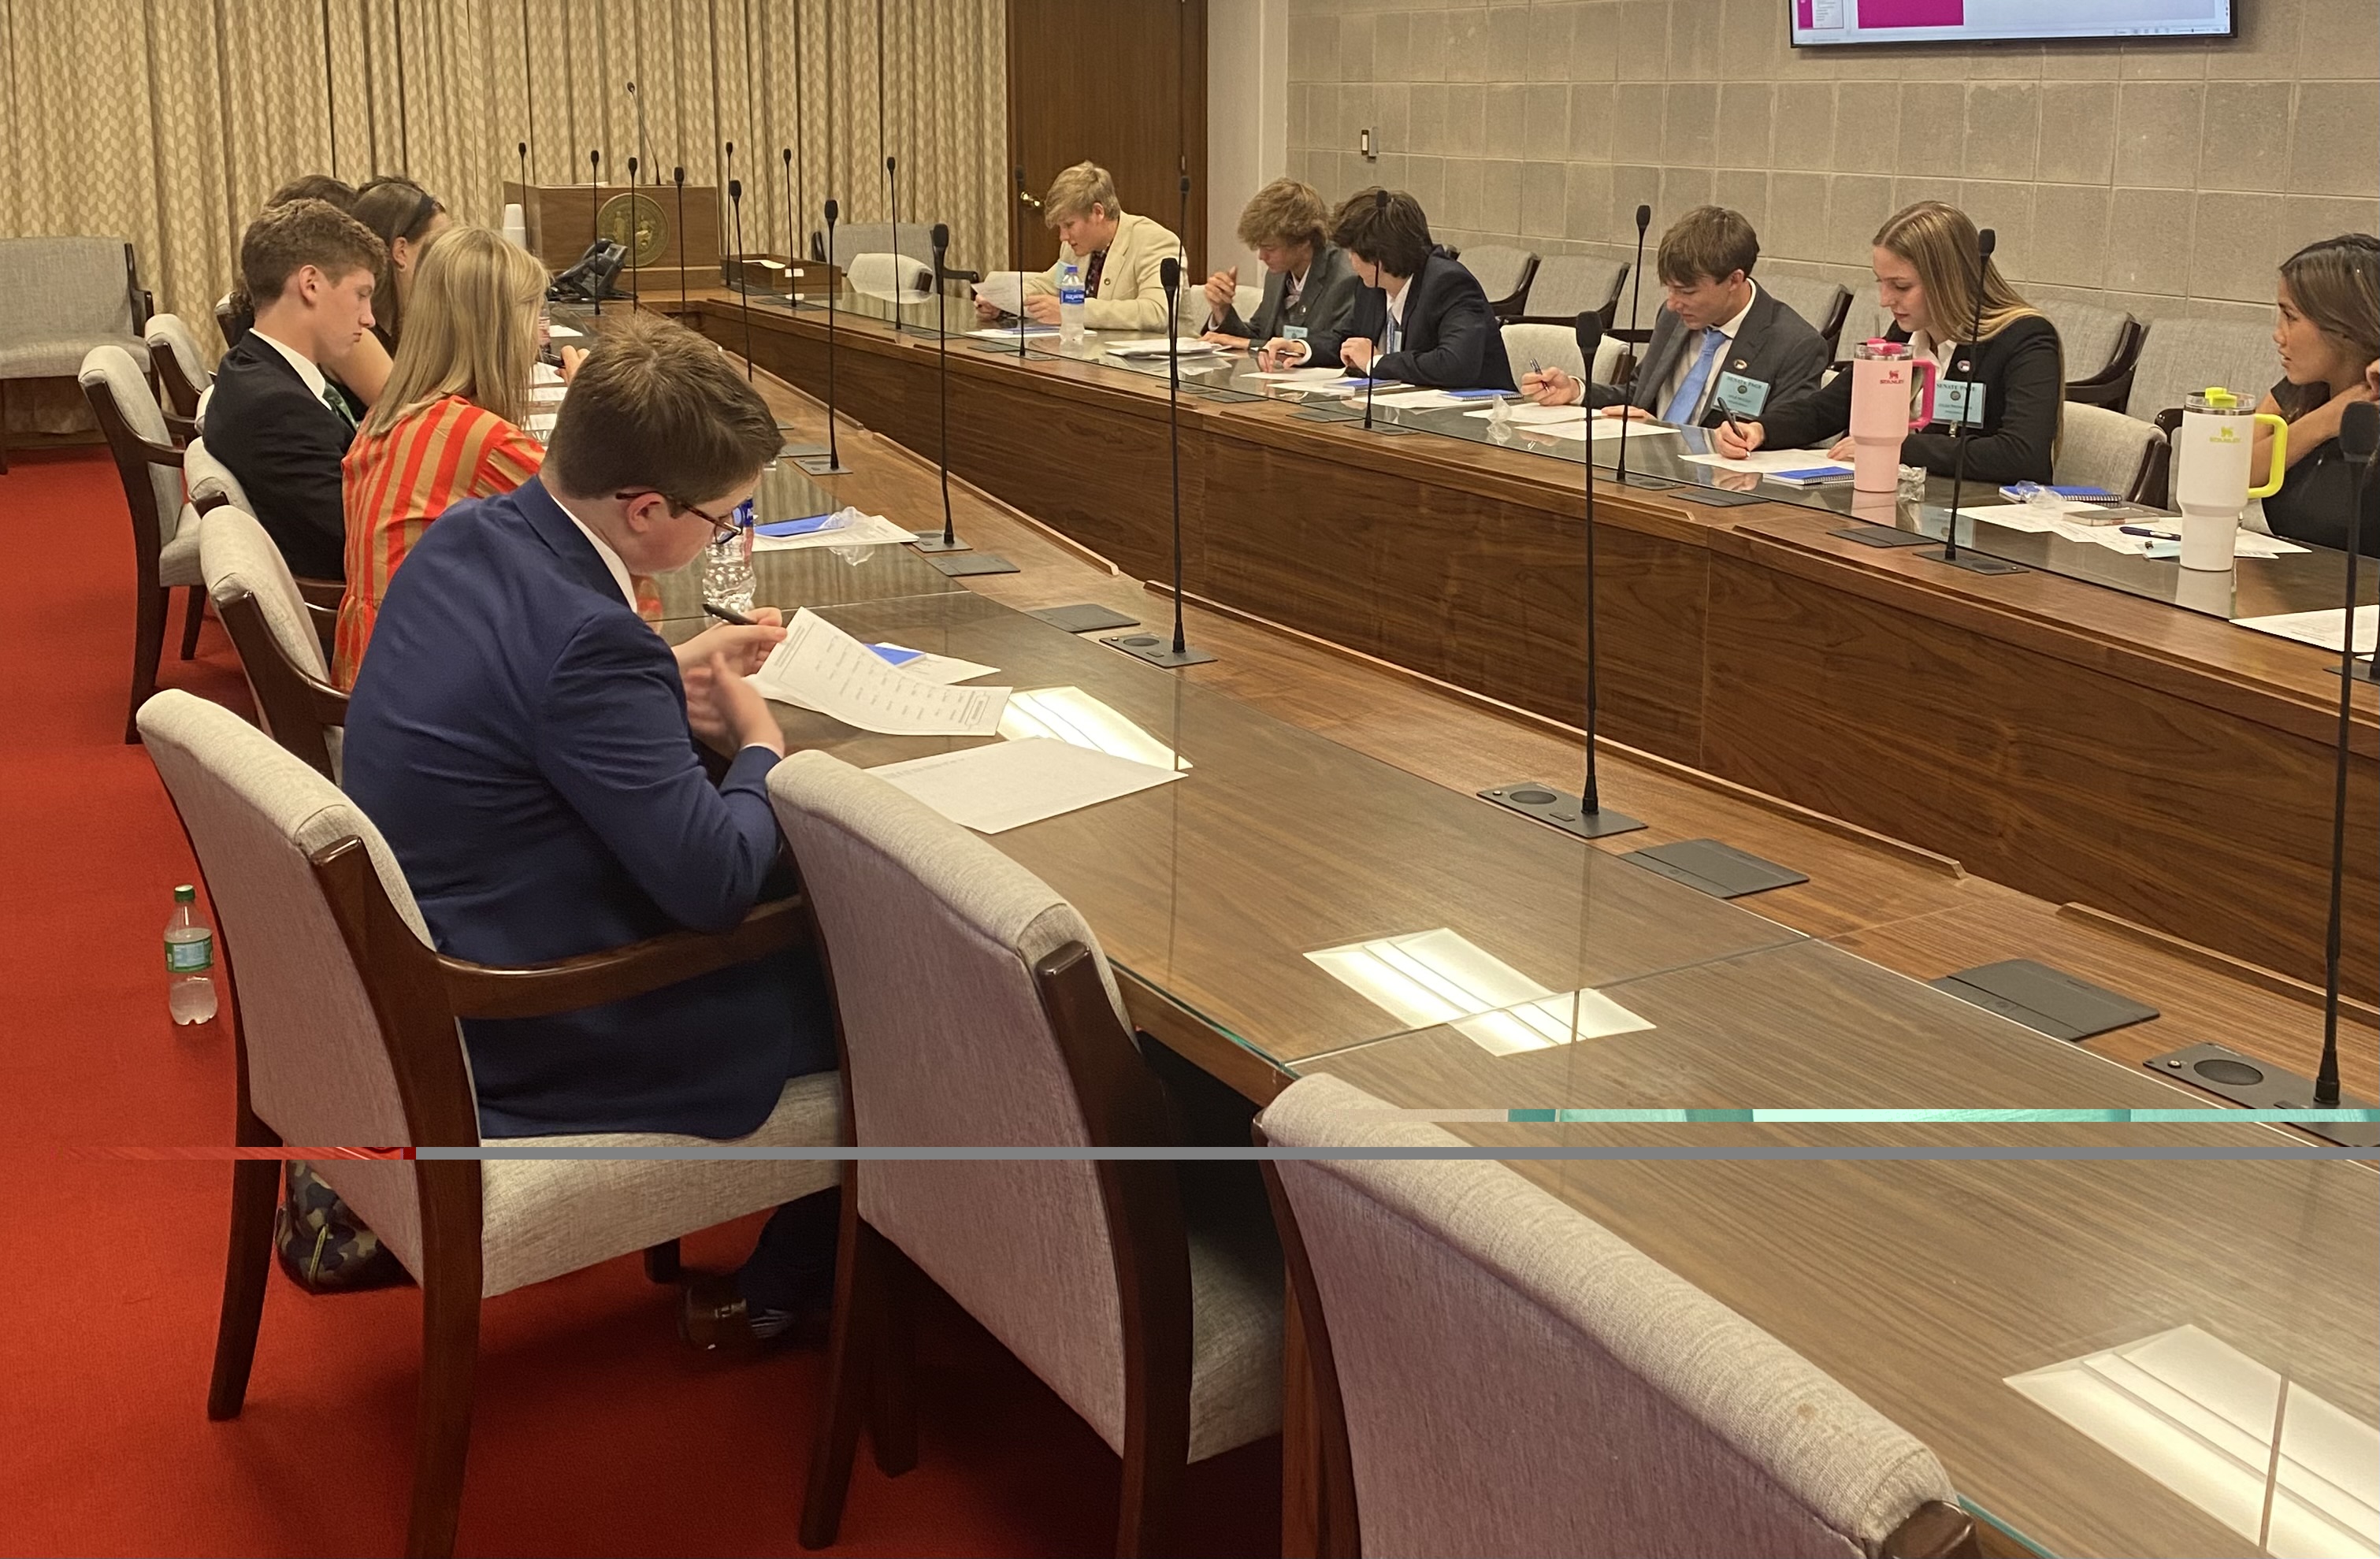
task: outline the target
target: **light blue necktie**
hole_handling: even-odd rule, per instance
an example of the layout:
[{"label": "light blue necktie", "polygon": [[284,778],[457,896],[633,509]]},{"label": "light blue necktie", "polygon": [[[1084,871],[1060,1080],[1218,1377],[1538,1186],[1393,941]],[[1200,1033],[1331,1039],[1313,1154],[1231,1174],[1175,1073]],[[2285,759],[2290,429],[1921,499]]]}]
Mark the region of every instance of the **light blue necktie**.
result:
[{"label": "light blue necktie", "polygon": [[1703,344],[1682,384],[1663,415],[1663,420],[1676,426],[1691,423],[1698,407],[1715,359],[1727,337],[1714,327],[1705,331]]}]

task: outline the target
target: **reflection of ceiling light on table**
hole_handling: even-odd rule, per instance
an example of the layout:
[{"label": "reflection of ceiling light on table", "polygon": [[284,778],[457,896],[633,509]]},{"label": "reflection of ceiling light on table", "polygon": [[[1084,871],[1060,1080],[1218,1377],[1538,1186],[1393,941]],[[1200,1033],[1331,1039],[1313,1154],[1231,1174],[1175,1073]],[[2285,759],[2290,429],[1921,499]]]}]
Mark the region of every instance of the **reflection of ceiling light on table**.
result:
[{"label": "reflection of ceiling light on table", "polygon": [[1162,768],[1188,771],[1191,765],[1111,707],[1076,688],[1069,686],[1012,692],[1000,723],[999,733],[1004,738],[1050,737]]},{"label": "reflection of ceiling light on table", "polygon": [[1326,971],[1414,1029],[1450,1024],[1491,1054],[1505,1054],[1549,1048],[1571,1041],[1648,1029],[1655,1026],[1594,990],[1558,993],[1534,981],[1449,928],[1353,944],[1305,955]]},{"label": "reflection of ceiling light on table", "polygon": [[[2334,1555],[2380,1555],[2380,1427],[2364,1423],[2192,1324],[2008,1379],[2009,1384],[2278,1559],[2323,1559]],[[2280,1456],[2272,1455],[2276,1418],[2280,1429]],[[2267,1476],[2275,1480],[2266,1530]]]}]

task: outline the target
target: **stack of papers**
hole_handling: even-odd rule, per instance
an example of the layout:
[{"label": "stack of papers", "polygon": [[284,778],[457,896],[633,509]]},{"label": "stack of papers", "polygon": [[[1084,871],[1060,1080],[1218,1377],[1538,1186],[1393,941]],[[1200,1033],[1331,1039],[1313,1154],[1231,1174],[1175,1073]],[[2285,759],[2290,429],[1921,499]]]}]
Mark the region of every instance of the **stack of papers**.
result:
[{"label": "stack of papers", "polygon": [[[1376,391],[1373,398],[1375,407],[1403,410],[1438,409],[1461,407],[1466,403],[1464,399],[1443,390],[1424,388],[1384,394]],[[1487,416],[1485,412],[1473,412],[1473,416]]]},{"label": "stack of papers", "polygon": [[1308,367],[1287,371],[1260,372],[1254,374],[1254,378],[1260,381],[1306,386],[1330,384],[1343,378],[1343,370],[1334,367]]},{"label": "stack of papers", "polygon": [[1536,432],[1558,438],[1602,441],[1613,441],[1620,438],[1624,427],[1631,444],[1645,439],[1678,436],[1679,429],[1663,424],[1597,416],[1563,420],[1535,422],[1524,420],[1517,409],[1512,415],[1514,426],[1533,427]]},{"label": "stack of papers", "polygon": [[[1128,359],[1167,359],[1170,354],[1169,341],[1166,337],[1121,338],[1106,344],[1104,349],[1107,355]],[[1191,335],[1178,342],[1178,355],[1184,357],[1215,355],[1221,349],[1213,343]]]},{"label": "stack of papers", "polygon": [[[2342,608],[2332,608],[2298,613],[2233,619],[2237,626],[2316,646],[2336,652],[2342,651]],[[2355,652],[2360,655],[2371,653],[2380,645],[2380,605],[2362,605],[2355,610]]]},{"label": "stack of papers", "polygon": [[1826,449],[1759,449],[1742,458],[1732,458],[1716,454],[1689,455],[1682,457],[1688,462],[1710,466],[1718,469],[1765,475],[1808,469],[1830,464]]},{"label": "stack of papers", "polygon": [[[2090,525],[2063,517],[2076,510],[2054,510],[2044,505],[2012,505],[1960,508],[1961,517],[2022,531],[2048,534],[2129,555],[2177,556],[2179,541],[2131,533],[2120,524]],[[2309,550],[2302,545],[2242,528],[2236,536],[2235,555],[2241,558],[2268,559]],[[2140,521],[2137,529],[2153,529],[2179,537],[2180,517],[2165,517]],[[2076,505],[2077,511],[2091,505]]]},{"label": "stack of papers", "polygon": [[811,710],[863,730],[893,735],[991,736],[997,734],[1010,688],[969,688],[941,685],[892,665],[868,647],[805,608],[787,626],[787,635],[749,681],[765,698]]},{"label": "stack of papers", "polygon": [[791,536],[770,536],[756,529],[753,539],[754,552],[793,550],[826,546],[840,547],[914,542],[917,534],[881,517],[861,514],[841,529],[816,530]]},{"label": "stack of papers", "polygon": [[974,285],[974,297],[982,301],[990,304],[1004,313],[1020,314],[1023,310],[1024,285],[1026,274],[1018,271],[1003,271],[990,273],[984,280]]},{"label": "stack of papers", "polygon": [[1006,741],[877,767],[870,772],[950,819],[982,833],[994,834],[1181,779],[1181,773],[1057,739],[1036,737]]},{"label": "stack of papers", "polygon": [[[1504,417],[1513,425],[1530,427],[1553,427],[1583,421],[1590,415],[1586,408],[1579,406],[1542,406],[1521,401],[1502,408]],[[1493,421],[1498,415],[1499,408],[1492,407],[1487,409],[1468,411],[1465,416],[1475,419]]]}]

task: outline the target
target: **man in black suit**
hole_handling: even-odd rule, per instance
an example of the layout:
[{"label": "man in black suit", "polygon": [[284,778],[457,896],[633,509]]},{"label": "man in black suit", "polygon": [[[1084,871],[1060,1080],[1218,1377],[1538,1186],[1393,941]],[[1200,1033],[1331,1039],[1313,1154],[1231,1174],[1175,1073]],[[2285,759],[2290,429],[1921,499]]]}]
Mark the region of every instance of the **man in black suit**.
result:
[{"label": "man in black suit", "polygon": [[1543,405],[1591,405],[1606,413],[1686,426],[1714,426],[1730,416],[1757,419],[1767,406],[1816,388],[1829,359],[1824,341],[1809,324],[1750,279],[1759,252],[1756,234],[1741,213],[1706,205],[1687,213],[1662,236],[1656,265],[1668,295],[1630,388],[1582,383],[1557,368],[1523,375],[1522,389]]},{"label": "man in black suit", "polygon": [[338,359],[373,323],[371,301],[383,246],[370,230],[324,200],[302,199],[267,209],[251,223],[241,241],[241,280],[256,308],[254,324],[220,363],[203,432],[207,446],[236,477],[294,575],[310,579],[344,580],[344,516],[340,465],[357,427],[349,403],[318,365]]},{"label": "man in black suit", "polygon": [[1318,192],[1303,181],[1283,177],[1264,186],[1245,208],[1236,231],[1241,242],[1254,250],[1266,271],[1261,301],[1249,321],[1236,311],[1237,266],[1212,273],[1204,288],[1209,312],[1203,338],[1221,345],[1264,348],[1322,332],[1343,332],[1360,288],[1344,253],[1327,241],[1329,213]]},{"label": "man in black suit", "polygon": [[1316,330],[1304,342],[1276,343],[1264,355],[1270,367],[1337,363],[1351,373],[1443,388],[1515,388],[1498,324],[1482,286],[1451,253],[1434,245],[1423,210],[1410,194],[1371,188],[1350,197],[1338,212],[1330,240],[1345,251],[1362,287],[1348,323],[1339,332]]}]

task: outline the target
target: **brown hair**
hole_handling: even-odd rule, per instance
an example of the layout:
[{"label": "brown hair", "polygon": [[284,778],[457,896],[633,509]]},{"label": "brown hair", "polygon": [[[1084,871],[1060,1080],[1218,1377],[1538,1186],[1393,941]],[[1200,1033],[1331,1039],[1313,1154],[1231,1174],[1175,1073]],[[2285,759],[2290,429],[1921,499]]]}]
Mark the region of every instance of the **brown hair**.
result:
[{"label": "brown hair", "polygon": [[645,313],[608,318],[561,406],[542,469],[553,492],[590,499],[635,487],[652,488],[681,506],[715,500],[747,481],[782,448],[782,434],[767,403],[711,343],[682,326]]},{"label": "brown hair", "polygon": [[[1916,271],[1937,339],[1949,340],[1970,327],[1976,317],[1974,262],[1979,242],[1978,229],[1965,213],[1944,202],[1930,201],[1914,203],[1890,217],[1871,241],[1909,262]],[[1988,340],[2016,320],[2040,314],[2002,275],[1994,261],[1985,261],[1980,335]]]},{"label": "brown hair", "polygon": [[1397,276],[1408,278],[1416,275],[1434,248],[1426,215],[1412,194],[1373,187],[1357,192],[1342,203],[1333,221],[1331,242]]},{"label": "brown hair", "polygon": [[1757,235],[1746,218],[1735,210],[1706,204],[1689,211],[1668,228],[1660,240],[1657,257],[1657,273],[1663,281],[1685,287],[1700,280],[1723,281],[1737,271],[1751,274],[1759,255]]},{"label": "brown hair", "polygon": [[294,178],[278,189],[265,203],[268,208],[304,199],[319,199],[351,213],[358,197],[358,191],[345,181],[328,174],[308,174]]},{"label": "brown hair", "polygon": [[1066,168],[1054,178],[1045,197],[1043,217],[1046,225],[1054,228],[1066,217],[1087,215],[1094,205],[1099,206],[1110,219],[1120,213],[1111,176],[1103,168],[1087,161]]},{"label": "brown hair", "polygon": [[444,396],[457,396],[516,426],[526,420],[537,352],[538,323],[547,276],[536,259],[492,230],[473,226],[450,229],[425,251],[417,282],[411,323],[395,355],[384,391],[358,430],[365,435],[384,434],[403,420]]},{"label": "brown hair", "polygon": [[326,201],[303,199],[265,209],[247,228],[240,246],[239,270],[247,296],[258,304],[270,304],[281,296],[291,275],[310,264],[334,283],[364,269],[378,274],[385,257],[384,247],[370,230]]},{"label": "brown hair", "polygon": [[1330,216],[1318,191],[1310,184],[1283,177],[1266,185],[1249,201],[1240,217],[1236,232],[1241,243],[1252,249],[1269,244],[1283,245],[1307,244],[1318,250],[1326,240],[1325,227]]},{"label": "brown hair", "polygon": [[415,181],[400,176],[384,176],[367,182],[357,194],[349,212],[380,238],[387,252],[378,271],[373,331],[393,354],[402,335],[402,301],[394,273],[394,248],[399,238],[419,245],[435,219],[446,208]]},{"label": "brown hair", "polygon": [[[2346,234],[2307,245],[2280,264],[2280,274],[2299,312],[2348,351],[2351,360],[2366,366],[2380,358],[2380,238],[2362,234]],[[2292,420],[2328,400],[2339,386],[2290,384],[2285,379],[2273,392],[2284,415]]]}]

